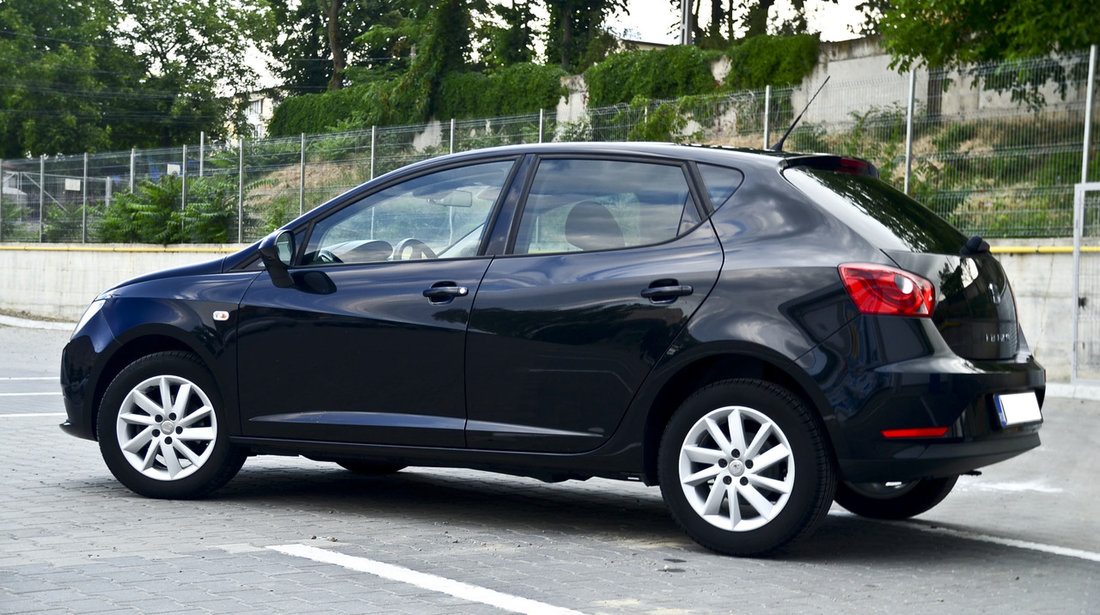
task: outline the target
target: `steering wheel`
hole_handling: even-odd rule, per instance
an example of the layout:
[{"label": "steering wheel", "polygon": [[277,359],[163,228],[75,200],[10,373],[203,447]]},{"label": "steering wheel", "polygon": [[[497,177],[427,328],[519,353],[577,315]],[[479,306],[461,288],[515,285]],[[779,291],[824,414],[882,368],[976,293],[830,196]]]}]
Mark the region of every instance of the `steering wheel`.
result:
[{"label": "steering wheel", "polygon": [[319,249],[314,257],[314,261],[318,263],[328,264],[331,263],[338,263],[342,262],[337,256],[327,249]]},{"label": "steering wheel", "polygon": [[[412,237],[401,240],[394,249],[392,260],[408,260],[431,259],[436,259],[437,255],[426,243]],[[410,252],[406,258],[406,251]]]}]

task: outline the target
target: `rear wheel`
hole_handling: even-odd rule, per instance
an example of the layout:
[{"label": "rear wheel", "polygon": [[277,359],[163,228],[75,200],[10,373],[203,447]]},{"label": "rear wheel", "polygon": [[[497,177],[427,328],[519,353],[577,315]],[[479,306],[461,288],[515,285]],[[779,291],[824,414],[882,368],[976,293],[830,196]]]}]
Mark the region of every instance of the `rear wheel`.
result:
[{"label": "rear wheel", "polygon": [[904,519],[926,512],[938,504],[950,493],[957,481],[957,475],[948,478],[926,479],[904,482],[868,483],[854,483],[843,481],[838,485],[835,497],[837,503],[851,512],[864,517],[880,519]]},{"label": "rear wheel", "polygon": [[108,468],[120,482],[137,493],[148,497],[178,499],[201,497],[228,482],[240,470],[246,454],[228,441],[227,422],[216,383],[194,354],[183,352],[160,352],[143,357],[124,368],[109,385],[100,404],[97,422],[100,449]]},{"label": "rear wheel", "polygon": [[672,514],[688,535],[707,548],[723,553],[737,555],[760,555],[809,534],[824,517],[832,500],[835,483],[832,461],[820,430],[808,408],[790,392],[770,382],[750,379],[737,379],[713,383],[690,396],[673,415],[662,438],[658,461],[659,478],[663,495]]}]

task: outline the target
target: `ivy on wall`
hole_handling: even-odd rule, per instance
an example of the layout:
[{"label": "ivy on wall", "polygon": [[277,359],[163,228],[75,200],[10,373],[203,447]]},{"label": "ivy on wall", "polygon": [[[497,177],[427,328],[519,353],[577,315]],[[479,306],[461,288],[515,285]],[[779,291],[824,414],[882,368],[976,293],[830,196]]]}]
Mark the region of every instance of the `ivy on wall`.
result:
[{"label": "ivy on wall", "polygon": [[718,88],[710,69],[710,64],[722,54],[715,52],[709,52],[693,46],[675,46],[653,51],[629,51],[613,55],[588,69],[583,75],[588,88],[589,106],[602,106],[630,102],[639,96],[649,99],[669,99],[681,96],[713,92]]},{"label": "ivy on wall", "polygon": [[723,90],[761,89],[768,85],[778,86],[799,84],[813,69],[819,57],[819,38],[817,34],[801,34],[790,36],[759,36],[746,39],[735,44],[727,54],[730,59],[731,69],[723,84]]}]

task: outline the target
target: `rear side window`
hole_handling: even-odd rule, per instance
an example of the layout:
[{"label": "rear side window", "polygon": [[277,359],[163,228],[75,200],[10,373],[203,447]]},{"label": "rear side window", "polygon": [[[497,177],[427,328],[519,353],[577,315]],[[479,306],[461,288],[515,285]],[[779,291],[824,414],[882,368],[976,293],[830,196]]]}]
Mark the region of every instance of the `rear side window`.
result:
[{"label": "rear side window", "polygon": [[879,248],[919,252],[956,254],[967,240],[959,231],[926,207],[880,180],[870,176],[799,167],[784,170],[784,177],[831,214],[864,236]]},{"label": "rear side window", "polygon": [[740,186],[745,176],[739,170],[707,164],[698,164],[697,166],[708,194],[712,206],[716,210],[726,203],[733,194]]},{"label": "rear side window", "polygon": [[698,215],[682,166],[627,161],[576,159],[545,159],[540,162],[524,207],[513,253],[524,254],[607,250],[661,243],[674,238],[698,222]]}]

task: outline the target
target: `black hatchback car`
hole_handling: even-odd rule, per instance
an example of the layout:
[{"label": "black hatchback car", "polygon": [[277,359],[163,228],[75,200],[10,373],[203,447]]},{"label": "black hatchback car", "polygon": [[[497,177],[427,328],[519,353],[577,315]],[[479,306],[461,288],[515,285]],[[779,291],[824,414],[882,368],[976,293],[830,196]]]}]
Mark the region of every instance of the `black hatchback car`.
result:
[{"label": "black hatchback car", "polygon": [[654,144],[597,143],[503,147],[441,157],[391,172],[328,202],[246,249],[212,262],[146,275],[106,291],[93,301],[64,351],[61,375],[68,417],[63,430],[98,442],[107,465],[120,482],[139,494],[163,498],[199,497],[229,482],[249,454],[302,455],[364,473],[389,473],[410,465],[467,467],[555,480],[609,477],[659,484],[674,518],[699,544],[727,554],[763,554],[811,532],[834,500],[859,515],[897,519],[919,514],[944,499],[959,475],[1037,447],[1045,380],[1018,326],[1014,298],[1004,272],[980,237],[967,238],[930,211],[878,179],[874,166],[853,158]]}]

